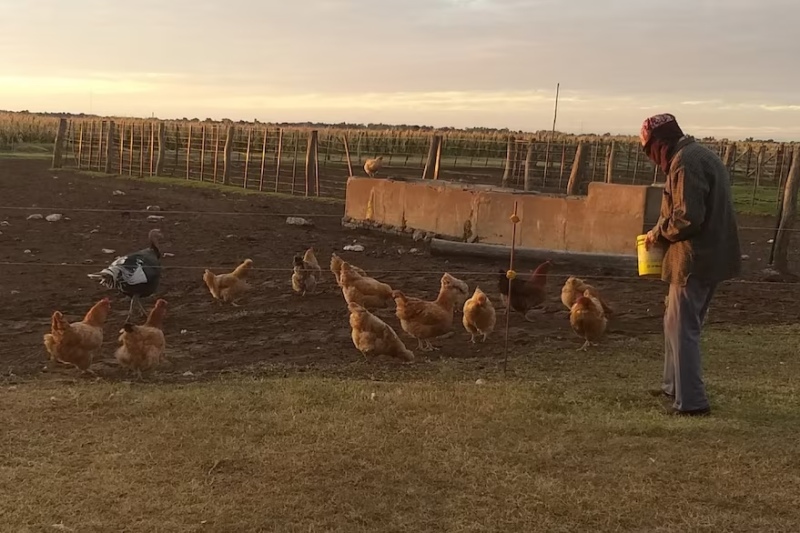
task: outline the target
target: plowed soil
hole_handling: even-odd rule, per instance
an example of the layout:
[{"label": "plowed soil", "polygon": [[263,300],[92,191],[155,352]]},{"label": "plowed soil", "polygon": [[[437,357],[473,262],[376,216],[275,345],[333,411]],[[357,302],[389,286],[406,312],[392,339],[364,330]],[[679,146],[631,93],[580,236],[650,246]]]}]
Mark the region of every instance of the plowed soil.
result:
[{"label": "plowed soil", "polygon": [[[73,369],[44,369],[46,360],[42,339],[55,308],[77,321],[96,300],[109,294],[114,310],[106,325],[103,353],[92,368],[103,378],[122,379],[129,375],[113,359],[117,335],[126,317],[129,301],[91,281],[86,274],[98,271],[117,256],[146,247],[147,231],[158,226],[164,233],[165,271],[157,296],[170,302],[165,331],[171,364],[160,369],[154,379],[170,381],[234,371],[321,367],[345,374],[364,359],[352,345],[345,303],[326,267],[333,251],[408,295],[434,298],[444,270],[487,291],[498,306],[496,269],[508,267],[493,261],[431,257],[425,244],[405,238],[342,228],[343,204],[184,186],[176,179],[174,184],[122,178],[96,177],[48,169],[47,161],[0,160],[0,292],[0,360],[2,375],[29,378],[76,374]],[[569,328],[568,317],[559,299],[561,286],[568,275],[580,275],[602,290],[617,312],[605,342],[595,350],[598,356],[613,356],[615,345],[660,333],[665,284],[638,279],[634,272],[589,271],[558,262],[548,280],[550,299],[532,323],[513,312],[508,333],[511,357],[578,348],[580,341]],[[773,220],[750,216],[741,219],[743,250],[749,257],[743,278],[720,287],[708,320],[716,327],[729,328],[762,323],[797,323],[799,290],[795,285],[757,282],[768,258]],[[499,318],[497,331],[484,345],[471,346],[457,316],[452,337],[433,342],[441,349],[430,354],[416,352],[422,362],[452,357],[485,364],[502,359],[504,318]],[[203,268],[225,273],[247,257],[254,259],[253,293],[238,307],[220,305],[213,301],[202,281]],[[292,256],[313,245],[327,275],[319,294],[302,297],[292,293],[290,281]],[[413,350],[417,344],[403,333],[392,310],[378,312]],[[313,220],[313,228],[286,225],[286,215],[300,215]],[[163,219],[152,223],[142,211],[149,205],[159,205]],[[26,220],[34,213],[65,215],[62,221]],[[342,247],[355,241],[364,246],[365,252],[344,252]],[[372,363],[387,370],[397,368],[393,362]],[[520,271],[537,266],[521,264]]]}]

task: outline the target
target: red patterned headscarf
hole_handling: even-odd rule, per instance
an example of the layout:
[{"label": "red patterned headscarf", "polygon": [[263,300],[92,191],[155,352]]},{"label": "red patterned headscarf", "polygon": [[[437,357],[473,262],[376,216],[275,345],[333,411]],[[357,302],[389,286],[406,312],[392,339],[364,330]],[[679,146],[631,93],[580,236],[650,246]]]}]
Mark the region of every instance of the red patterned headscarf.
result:
[{"label": "red patterned headscarf", "polygon": [[640,132],[640,140],[643,148],[648,157],[666,173],[669,171],[669,162],[672,154],[677,143],[684,135],[674,115],[667,113],[652,116],[644,120]]}]

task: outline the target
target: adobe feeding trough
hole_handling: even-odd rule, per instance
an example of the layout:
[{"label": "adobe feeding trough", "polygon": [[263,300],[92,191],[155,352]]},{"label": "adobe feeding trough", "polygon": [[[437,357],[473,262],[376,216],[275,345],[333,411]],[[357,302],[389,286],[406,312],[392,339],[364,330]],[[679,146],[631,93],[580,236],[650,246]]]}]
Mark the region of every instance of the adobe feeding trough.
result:
[{"label": "adobe feeding trough", "polygon": [[658,217],[663,187],[591,182],[586,196],[553,195],[438,180],[392,179],[350,177],[347,182],[344,224],[398,233],[424,232],[435,235],[430,247],[434,253],[507,257],[512,238],[510,216],[513,210],[514,201],[518,201],[517,252],[521,258],[538,259],[545,256],[555,259],[562,257],[571,261],[631,266],[636,264],[636,237],[653,226]]}]

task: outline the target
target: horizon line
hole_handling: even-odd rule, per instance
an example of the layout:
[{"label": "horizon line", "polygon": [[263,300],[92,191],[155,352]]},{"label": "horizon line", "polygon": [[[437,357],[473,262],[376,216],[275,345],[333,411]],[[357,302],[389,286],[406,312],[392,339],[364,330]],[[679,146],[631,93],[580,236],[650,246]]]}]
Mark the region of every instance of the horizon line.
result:
[{"label": "horizon line", "polygon": [[[51,118],[91,117],[99,119],[129,119],[143,121],[189,122],[234,123],[249,124],[282,125],[298,127],[314,125],[329,127],[339,127],[343,125],[352,129],[369,129],[373,127],[400,128],[415,128],[427,131],[447,130],[454,131],[486,130],[490,132],[536,135],[543,133],[551,133],[579,137],[583,136],[594,137],[625,137],[638,138],[638,132],[626,133],[607,131],[602,133],[592,132],[581,132],[545,129],[533,130],[512,129],[507,127],[476,126],[460,127],[444,125],[386,123],[372,123],[340,121],[336,122],[322,122],[310,120],[296,121],[265,121],[257,118],[249,119],[216,118],[208,117],[202,118],[196,117],[164,118],[155,116],[147,117],[134,115],[116,114],[97,114],[89,112],[61,111],[33,111],[28,109],[18,110],[10,110],[0,109],[0,114],[20,114],[35,115]],[[739,142],[768,142],[797,144],[800,139],[761,138],[754,135],[738,138],[710,136],[694,136],[701,140]],[[686,135],[693,135],[689,131]],[[729,126],[724,128],[734,129]]]}]

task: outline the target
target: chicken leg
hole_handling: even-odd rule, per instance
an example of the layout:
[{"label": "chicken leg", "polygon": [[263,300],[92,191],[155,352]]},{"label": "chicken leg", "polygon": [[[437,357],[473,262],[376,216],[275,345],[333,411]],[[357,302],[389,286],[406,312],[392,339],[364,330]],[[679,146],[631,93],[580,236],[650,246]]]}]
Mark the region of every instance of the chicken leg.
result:
[{"label": "chicken leg", "polygon": [[578,351],[582,351],[587,352],[589,346],[596,346],[599,344],[589,341],[587,338],[584,343],[581,347],[576,350]]},{"label": "chicken leg", "polygon": [[131,297],[131,300],[129,308],[129,312],[126,319],[126,322],[130,322],[131,317],[133,313],[133,309],[135,304],[136,299],[135,295],[134,297]]},{"label": "chicken leg", "polygon": [[421,351],[428,352],[432,351],[437,350],[430,342],[428,339],[419,339],[418,337],[418,345],[417,349]]},{"label": "chicken leg", "polygon": [[147,313],[140,301],[138,296],[133,296],[131,299],[131,303],[129,309],[128,318],[127,316],[126,322],[130,322],[130,320],[133,314],[134,306],[138,304],[138,309],[143,316],[147,316]]}]

